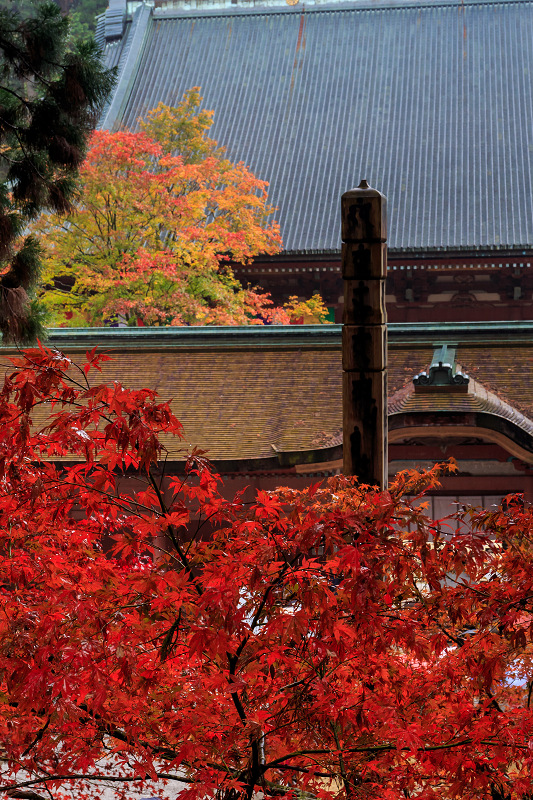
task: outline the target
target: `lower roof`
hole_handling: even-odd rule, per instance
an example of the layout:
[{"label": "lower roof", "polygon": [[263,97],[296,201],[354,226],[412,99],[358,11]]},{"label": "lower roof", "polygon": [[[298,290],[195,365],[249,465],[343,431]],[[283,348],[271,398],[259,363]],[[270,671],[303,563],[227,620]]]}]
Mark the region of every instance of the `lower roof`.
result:
[{"label": "lower roof", "polygon": [[[114,358],[102,365],[102,374],[92,380],[118,381],[131,388],[156,389],[163,399],[171,399],[174,412],[183,424],[187,445],[203,448],[214,462],[230,470],[246,464],[247,468],[327,462],[338,458],[342,440],[342,375],[340,326],[252,326],[245,328],[56,329],[50,332],[50,343],[80,360],[84,351],[97,344]],[[509,453],[528,459],[529,448],[533,455],[533,323],[423,324],[389,325],[389,357],[388,390],[391,401],[390,414],[403,415],[404,427],[440,425],[461,419],[466,434],[472,425],[498,431],[505,437],[519,439],[520,451],[509,449]],[[462,370],[473,378],[471,394],[459,395],[443,393],[425,396],[412,393],[412,378],[430,366],[436,345],[453,344]],[[167,441],[171,461],[184,460],[183,442]],[[492,434],[486,441],[497,441]]]}]

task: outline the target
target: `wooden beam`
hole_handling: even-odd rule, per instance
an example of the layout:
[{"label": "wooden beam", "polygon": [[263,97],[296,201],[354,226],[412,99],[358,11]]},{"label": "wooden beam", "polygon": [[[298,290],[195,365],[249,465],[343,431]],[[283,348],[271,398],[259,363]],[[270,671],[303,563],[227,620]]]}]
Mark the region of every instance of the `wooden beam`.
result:
[{"label": "wooden beam", "polygon": [[385,300],[385,283],[387,267],[386,235],[386,197],[362,180],[357,189],[346,192],[342,197],[342,274],[344,285],[343,342],[343,450],[344,474],[357,476],[360,482],[387,488],[387,334]]}]

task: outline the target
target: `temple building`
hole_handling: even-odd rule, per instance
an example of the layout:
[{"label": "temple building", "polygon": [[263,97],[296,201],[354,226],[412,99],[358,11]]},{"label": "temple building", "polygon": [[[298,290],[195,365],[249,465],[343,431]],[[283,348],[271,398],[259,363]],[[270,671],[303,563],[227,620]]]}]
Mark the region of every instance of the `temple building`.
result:
[{"label": "temple building", "polygon": [[[228,495],[244,487],[267,489],[280,485],[300,487],[342,471],[342,362],[340,325],[315,326],[255,326],[236,328],[143,328],[57,329],[50,331],[50,344],[69,354],[74,360],[96,345],[113,356],[113,361],[102,364],[103,374],[95,380],[118,381],[131,388],[151,387],[165,399],[171,399],[173,410],[184,426],[184,440],[169,440],[164,470],[169,474],[181,473],[187,452],[196,446],[205,451],[223,478]],[[455,458],[458,472],[442,479],[442,487],[431,499],[433,513],[439,518],[457,502],[490,505],[512,492],[533,493],[533,321],[516,324],[486,323],[409,324],[393,323],[389,326],[388,420],[389,424],[389,474]]]},{"label": "temple building", "polygon": [[[343,319],[340,250],[340,196],[364,178],[388,197],[388,271],[386,295],[389,324],[388,418],[389,426],[389,474],[455,457],[458,469],[430,499],[432,513],[439,518],[461,502],[488,506],[515,490],[533,496],[533,233],[531,162],[533,158],[533,0],[462,0],[314,2],[267,0],[199,0],[146,3],[112,0],[96,31],[108,65],[117,67],[117,84],[99,124],[102,129],[137,128],[139,118],[161,101],[174,106],[191,87],[200,86],[204,107],[216,113],[210,135],[225,147],[231,161],[244,161],[258,177],[270,182],[269,197],[281,226],[283,252],[234,269],[244,283],[259,284],[278,301],[319,290],[329,306],[332,323]],[[117,356],[108,375],[135,387],[150,386],[173,400],[175,414],[183,421],[187,444],[204,448],[224,478],[228,493],[243,487],[302,486],[342,470],[342,378],[340,325],[286,327],[64,330],[52,332],[52,342],[73,354],[97,343]],[[167,468],[179,472],[185,455],[173,443],[169,448]]]},{"label": "temple building", "polygon": [[311,2],[272,0],[177,0],[152,4],[111,0],[108,11],[99,19],[98,34],[108,64],[118,67],[116,89],[100,121],[101,128],[136,128],[139,118],[158,103],[176,104],[190,87],[201,86],[204,107],[215,111],[212,137],[226,147],[230,160],[245,162],[257,176],[270,182],[269,200],[277,209],[285,249],[280,255],[256,259],[253,265],[235,270],[242,281],[260,285],[279,300],[295,294],[304,297],[319,289],[329,306],[332,320],[341,321],[339,202],[342,194],[365,178],[388,197],[389,243],[388,313],[390,322],[530,320],[533,309],[533,230],[531,164],[533,156],[533,3],[528,0],[462,0]]}]

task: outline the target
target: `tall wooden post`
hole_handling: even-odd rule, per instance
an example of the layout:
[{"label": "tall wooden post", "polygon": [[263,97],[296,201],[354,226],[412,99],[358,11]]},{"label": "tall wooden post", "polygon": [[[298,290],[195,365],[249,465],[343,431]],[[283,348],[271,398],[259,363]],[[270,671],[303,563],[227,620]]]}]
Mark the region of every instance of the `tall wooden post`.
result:
[{"label": "tall wooden post", "polygon": [[363,179],[358,188],[346,192],[342,197],[342,273],[344,281],[343,350],[343,432],[344,474],[358,476],[360,482],[378,486],[383,489],[387,487],[387,336],[385,297],[385,284],[387,264],[386,245],[386,197],[371,187]]}]

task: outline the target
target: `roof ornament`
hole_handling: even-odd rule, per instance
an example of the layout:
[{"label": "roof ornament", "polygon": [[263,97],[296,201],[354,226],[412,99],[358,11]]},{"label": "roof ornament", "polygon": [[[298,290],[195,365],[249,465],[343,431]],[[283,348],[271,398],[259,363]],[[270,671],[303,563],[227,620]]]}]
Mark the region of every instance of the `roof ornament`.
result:
[{"label": "roof ornament", "polygon": [[445,344],[435,348],[431,365],[428,373],[424,371],[416,375],[413,379],[413,383],[415,388],[415,392],[440,390],[444,388],[454,391],[460,391],[467,392],[469,383],[469,376],[463,373],[459,370],[455,360],[456,346]]},{"label": "roof ornament", "polygon": [[127,8],[126,0],[109,0],[108,7],[104,15],[105,25],[105,38],[106,42],[117,40],[122,38],[124,32]]}]

